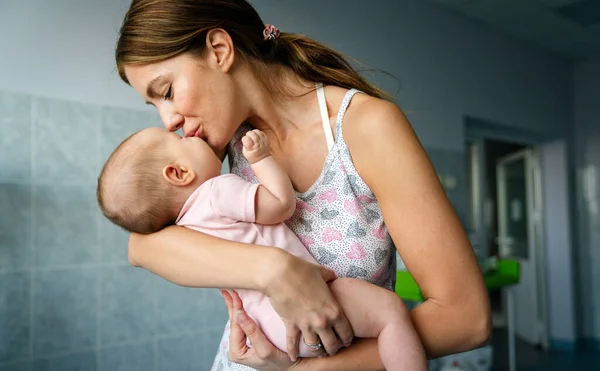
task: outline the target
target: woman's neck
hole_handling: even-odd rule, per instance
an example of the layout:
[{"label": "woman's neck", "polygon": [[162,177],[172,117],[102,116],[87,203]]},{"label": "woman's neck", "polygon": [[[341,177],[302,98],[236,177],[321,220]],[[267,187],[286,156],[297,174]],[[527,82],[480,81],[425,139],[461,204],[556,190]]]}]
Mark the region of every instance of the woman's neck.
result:
[{"label": "woman's neck", "polygon": [[[285,142],[289,136],[302,130],[309,123],[320,117],[317,102],[314,82],[301,79],[289,69],[276,66],[269,66],[271,76],[279,76],[277,89],[269,89],[252,74],[248,73],[246,81],[242,81],[242,88],[250,107],[250,114],[246,121],[250,123],[253,127],[267,133],[270,137],[279,142]],[[273,90],[282,93],[271,92]]]}]

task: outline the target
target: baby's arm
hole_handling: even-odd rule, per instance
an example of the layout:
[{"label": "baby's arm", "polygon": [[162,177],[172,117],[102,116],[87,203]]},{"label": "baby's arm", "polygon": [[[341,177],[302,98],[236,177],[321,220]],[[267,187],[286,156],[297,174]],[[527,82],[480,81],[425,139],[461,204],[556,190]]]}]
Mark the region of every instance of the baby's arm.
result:
[{"label": "baby's arm", "polygon": [[291,217],[295,210],[295,193],[290,180],[275,158],[270,155],[270,147],[266,135],[262,132],[258,130],[251,130],[242,138],[243,148],[243,153],[249,162],[260,183],[256,196],[255,204],[256,216],[256,223],[263,224],[277,224]]}]

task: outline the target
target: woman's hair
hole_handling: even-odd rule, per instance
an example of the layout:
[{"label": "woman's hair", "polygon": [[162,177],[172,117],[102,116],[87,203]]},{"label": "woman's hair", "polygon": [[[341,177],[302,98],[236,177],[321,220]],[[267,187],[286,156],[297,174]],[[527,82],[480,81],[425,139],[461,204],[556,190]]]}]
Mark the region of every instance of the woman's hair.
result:
[{"label": "woman's hair", "polygon": [[298,76],[310,81],[316,81],[349,89],[354,88],[377,98],[392,99],[389,95],[379,88],[371,84],[354,69],[341,53],[303,35],[282,32],[278,38],[271,40],[265,40],[263,33],[265,25],[256,11],[246,0],[133,0],[121,27],[115,54],[119,76],[129,84],[123,68],[128,64],[146,64],[159,62],[184,53],[189,53],[201,56],[205,49],[207,32],[216,28],[223,28],[230,36],[238,53],[248,62],[260,81],[264,81],[268,89],[281,90],[272,74],[265,73],[267,65],[277,64],[288,67]]}]

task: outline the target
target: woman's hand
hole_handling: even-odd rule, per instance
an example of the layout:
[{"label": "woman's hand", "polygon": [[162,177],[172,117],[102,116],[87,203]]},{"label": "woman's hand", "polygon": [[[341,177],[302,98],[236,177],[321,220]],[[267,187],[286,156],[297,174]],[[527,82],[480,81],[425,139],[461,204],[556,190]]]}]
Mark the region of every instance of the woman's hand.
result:
[{"label": "woman's hand", "polygon": [[337,275],[332,271],[319,265],[313,264],[289,254],[282,254],[283,257],[280,262],[274,262],[270,281],[266,284],[265,291],[277,313],[281,316],[286,327],[288,355],[292,361],[296,360],[300,340],[310,344],[322,343],[323,347],[328,354],[333,355],[343,346],[349,346],[352,342],[354,335],[349,322],[331,293],[327,283],[335,279]]},{"label": "woman's hand", "polygon": [[[276,371],[296,369],[297,362],[292,362],[286,354],[274,346],[265,336],[257,324],[244,312],[241,300],[235,290],[230,293],[226,291],[221,291],[228,309],[230,320],[230,345],[229,356],[232,362],[242,364],[263,371]],[[247,346],[247,339],[249,339],[252,347]]]}]

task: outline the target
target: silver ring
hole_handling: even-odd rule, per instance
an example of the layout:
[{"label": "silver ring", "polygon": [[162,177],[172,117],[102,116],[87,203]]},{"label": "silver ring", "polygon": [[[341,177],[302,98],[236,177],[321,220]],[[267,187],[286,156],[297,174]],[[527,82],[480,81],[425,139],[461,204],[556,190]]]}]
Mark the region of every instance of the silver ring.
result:
[{"label": "silver ring", "polygon": [[317,343],[311,344],[308,343],[303,339],[304,344],[310,348],[315,351],[317,351],[321,350],[322,346],[323,346],[321,342],[319,340]]}]

